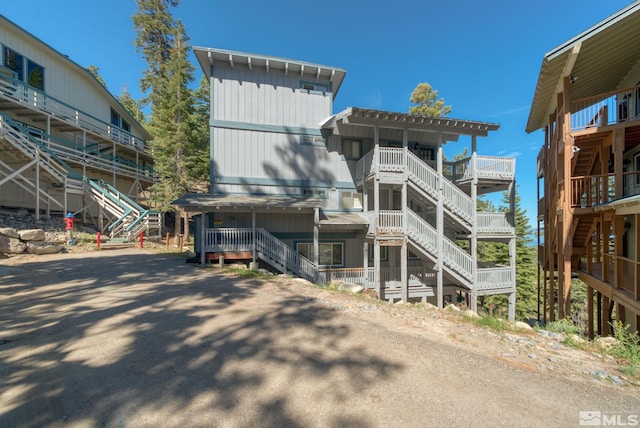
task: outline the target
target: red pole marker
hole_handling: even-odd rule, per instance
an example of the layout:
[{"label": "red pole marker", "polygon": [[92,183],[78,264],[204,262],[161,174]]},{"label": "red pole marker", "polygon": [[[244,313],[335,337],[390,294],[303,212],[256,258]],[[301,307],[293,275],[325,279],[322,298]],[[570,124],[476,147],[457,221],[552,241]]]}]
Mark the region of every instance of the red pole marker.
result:
[{"label": "red pole marker", "polygon": [[139,247],[142,248],[143,248],[143,239],[144,233],[145,232],[141,231],[139,237]]},{"label": "red pole marker", "polygon": [[99,249],[100,249],[101,239],[101,234],[102,233],[98,232],[96,234],[96,248]]}]

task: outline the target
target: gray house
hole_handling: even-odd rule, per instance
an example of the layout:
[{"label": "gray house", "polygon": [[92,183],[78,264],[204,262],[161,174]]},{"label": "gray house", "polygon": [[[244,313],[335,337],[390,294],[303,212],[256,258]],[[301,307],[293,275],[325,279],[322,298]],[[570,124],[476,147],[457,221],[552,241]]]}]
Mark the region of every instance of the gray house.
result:
[{"label": "gray house", "polygon": [[[476,201],[478,195],[507,190],[514,199],[515,159],[476,155],[477,139],[499,129],[496,124],[446,118],[431,118],[354,107],[335,114],[331,107],[346,74],[343,69],[282,58],[216,49],[195,47],[195,53],[210,82],[211,103],[210,124],[211,181],[209,194],[187,194],[174,203],[200,216],[195,246],[201,261],[238,258],[265,263],[280,271],[293,273],[317,282],[344,280],[374,289],[380,298],[394,300],[422,299],[442,307],[446,301],[466,300],[475,310],[478,295],[509,294],[511,319],[515,313],[515,237],[512,213],[477,213]],[[479,240],[501,241],[510,247],[510,266],[487,266],[476,258]],[[454,162],[444,162],[443,145],[467,137],[471,150],[470,158]]]}]

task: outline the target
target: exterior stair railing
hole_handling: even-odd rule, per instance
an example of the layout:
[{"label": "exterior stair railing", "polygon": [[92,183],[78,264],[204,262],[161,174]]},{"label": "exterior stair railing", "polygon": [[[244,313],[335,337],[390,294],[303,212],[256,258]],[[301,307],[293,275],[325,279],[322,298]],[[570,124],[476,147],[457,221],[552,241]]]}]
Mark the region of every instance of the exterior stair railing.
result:
[{"label": "exterior stair railing", "polygon": [[208,228],[205,235],[205,252],[232,252],[253,251],[255,245],[256,255],[262,260],[283,273],[292,272],[301,277],[313,282],[318,281],[318,268],[314,263],[262,228],[255,229],[255,240],[252,228]]},{"label": "exterior stair railing", "polygon": [[[72,193],[78,193],[83,192],[91,196],[93,200],[115,217],[115,221],[109,224],[107,229],[111,237],[123,237],[130,240],[144,230],[149,235],[160,235],[161,223],[160,213],[150,212],[102,180],[95,181],[82,176],[69,165],[41,139],[34,137],[24,125],[11,119],[0,113],[0,139],[9,144],[22,155],[38,165],[51,176],[54,181],[61,183]],[[63,209],[63,205],[53,199],[48,199]],[[41,190],[41,194],[47,193]]]}]

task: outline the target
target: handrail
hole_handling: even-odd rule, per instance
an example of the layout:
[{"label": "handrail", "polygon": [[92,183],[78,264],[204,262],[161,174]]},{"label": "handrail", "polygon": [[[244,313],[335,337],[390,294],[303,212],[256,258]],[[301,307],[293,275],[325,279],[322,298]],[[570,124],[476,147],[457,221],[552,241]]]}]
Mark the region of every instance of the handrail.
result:
[{"label": "handrail", "polygon": [[478,233],[489,233],[514,234],[514,226],[510,220],[514,217],[510,213],[504,212],[480,212],[476,213]]},{"label": "handrail", "polygon": [[[450,268],[452,272],[459,275],[471,283],[473,276],[473,258],[461,248],[448,238],[444,236],[443,247],[443,259],[444,265]],[[434,258],[437,258],[438,250],[438,235],[435,229],[411,210],[408,210],[408,234],[412,240],[431,253]]]},{"label": "handrail", "polygon": [[78,178],[81,176],[67,164],[46,147],[41,144],[27,133],[25,127],[21,124],[9,118],[0,112],[0,129],[13,141],[18,144],[21,151],[33,159],[36,158],[38,150],[45,155],[47,161],[44,165],[48,168],[53,175],[57,175],[61,178],[66,177]]},{"label": "handrail", "polygon": [[[318,270],[314,263],[262,228],[255,229],[255,246],[257,251],[267,257],[284,267],[284,269],[295,273],[300,276],[311,281],[318,281]],[[249,251],[253,250],[254,240],[253,230],[249,228],[207,228],[205,234],[205,251]]]},{"label": "handrail", "polygon": [[30,108],[34,108],[44,113],[87,130],[97,135],[107,139],[124,145],[133,147],[140,151],[144,151],[146,144],[144,140],[135,136],[121,128],[101,120],[77,109],[37,89],[28,87],[18,80],[0,73],[0,95],[18,102]]},{"label": "handrail", "polygon": [[601,126],[612,125],[640,118],[640,85],[603,93],[571,101],[570,106],[571,118],[570,120],[571,130],[576,131],[592,127]]}]

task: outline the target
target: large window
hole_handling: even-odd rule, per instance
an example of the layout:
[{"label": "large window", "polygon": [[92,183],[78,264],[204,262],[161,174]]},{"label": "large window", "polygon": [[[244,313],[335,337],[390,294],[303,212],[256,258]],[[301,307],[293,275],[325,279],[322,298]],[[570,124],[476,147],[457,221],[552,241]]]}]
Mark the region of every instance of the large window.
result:
[{"label": "large window", "polygon": [[[327,242],[323,242],[318,244],[319,252],[319,265],[329,267],[339,267],[344,265],[343,254],[343,243]],[[314,260],[314,247],[313,243],[298,243],[296,248],[299,253],[310,260]]]},{"label": "large window", "polygon": [[13,71],[17,79],[36,89],[44,90],[44,68],[40,65],[18,53],[12,49],[5,46],[3,50],[3,63],[5,67]]}]

